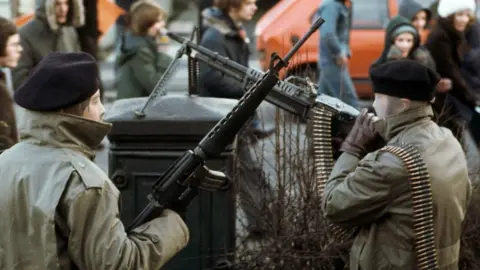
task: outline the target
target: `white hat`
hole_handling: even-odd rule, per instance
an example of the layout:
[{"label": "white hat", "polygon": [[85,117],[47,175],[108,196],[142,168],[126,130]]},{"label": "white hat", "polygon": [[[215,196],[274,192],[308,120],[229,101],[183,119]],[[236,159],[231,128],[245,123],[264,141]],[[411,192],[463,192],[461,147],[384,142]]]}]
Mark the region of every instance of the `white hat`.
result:
[{"label": "white hat", "polygon": [[469,10],[473,12],[475,12],[476,7],[475,0],[440,0],[438,5],[437,12],[438,10],[438,15],[444,18],[454,14],[459,11],[465,10]]}]

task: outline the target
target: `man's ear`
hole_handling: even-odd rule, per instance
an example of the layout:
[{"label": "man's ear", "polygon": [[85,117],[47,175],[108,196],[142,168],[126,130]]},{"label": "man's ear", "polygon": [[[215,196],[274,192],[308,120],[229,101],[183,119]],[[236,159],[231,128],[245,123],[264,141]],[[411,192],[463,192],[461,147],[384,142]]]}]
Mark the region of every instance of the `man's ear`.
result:
[{"label": "man's ear", "polygon": [[404,111],[408,110],[409,106],[410,108],[411,101],[408,99],[401,98],[403,99],[401,99],[402,111]]}]

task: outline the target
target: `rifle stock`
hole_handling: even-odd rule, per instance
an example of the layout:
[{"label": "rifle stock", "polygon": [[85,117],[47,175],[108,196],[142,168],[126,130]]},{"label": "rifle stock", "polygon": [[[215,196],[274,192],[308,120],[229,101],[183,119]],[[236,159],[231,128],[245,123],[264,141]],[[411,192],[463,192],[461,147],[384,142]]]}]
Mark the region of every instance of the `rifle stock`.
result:
[{"label": "rifle stock", "polygon": [[261,77],[244,95],[233,109],[211,129],[194,150],[189,150],[181,157],[171,165],[164,175],[157,180],[153,187],[152,191],[147,197],[149,202],[146,207],[127,229],[128,232],[147,221],[153,211],[162,211],[170,203],[177,201],[191,201],[198,193],[198,189],[190,185],[189,181],[195,173],[209,158],[217,156],[222,153],[227,145],[232,142],[238,132],[255,112],[258,107],[279,80],[278,74],[281,69],[287,66],[290,59],[293,55],[304,43],[324,22],[323,18],[318,18],[308,31],[302,38],[289,52],[283,59],[274,53],[270,62],[270,69],[265,73]]}]

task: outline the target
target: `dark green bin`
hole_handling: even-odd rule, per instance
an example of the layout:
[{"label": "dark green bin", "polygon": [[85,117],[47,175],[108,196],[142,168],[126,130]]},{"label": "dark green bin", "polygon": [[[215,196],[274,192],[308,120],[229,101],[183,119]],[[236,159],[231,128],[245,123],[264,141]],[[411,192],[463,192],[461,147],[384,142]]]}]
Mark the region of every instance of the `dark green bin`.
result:
[{"label": "dark green bin", "polygon": [[[110,177],[121,192],[121,219],[127,227],[147,204],[147,195],[156,179],[179,157],[187,150],[195,148],[207,132],[237,104],[235,100],[179,95],[169,95],[158,98],[145,112],[145,118],[138,118],[134,112],[140,109],[147,98],[117,100],[104,119],[114,125],[108,137],[111,145],[109,152],[109,171]],[[170,261],[162,270],[229,269],[223,267],[233,260],[232,254],[235,248],[235,227],[236,215],[234,190],[223,192],[202,192],[192,203],[187,214],[187,225],[190,231],[190,241],[187,247]],[[230,145],[222,155],[206,163],[212,169],[226,171],[232,166],[232,148]]]}]

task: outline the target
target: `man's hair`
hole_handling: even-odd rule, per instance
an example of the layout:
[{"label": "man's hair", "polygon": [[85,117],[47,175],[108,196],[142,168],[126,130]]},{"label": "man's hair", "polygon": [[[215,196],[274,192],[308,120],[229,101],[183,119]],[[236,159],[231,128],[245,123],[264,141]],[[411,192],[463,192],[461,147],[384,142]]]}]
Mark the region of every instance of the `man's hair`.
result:
[{"label": "man's hair", "polygon": [[245,1],[246,0],[214,0],[212,5],[220,9],[225,12],[227,12],[231,11],[232,8],[240,8]]},{"label": "man's hair", "polygon": [[166,20],[167,18],[167,14],[165,10],[157,4],[149,0],[141,0],[134,3],[131,7],[126,17],[127,23],[130,30],[133,34],[143,36],[147,35],[148,29],[152,26],[157,22],[159,17],[161,17]]},{"label": "man's hair", "polygon": [[16,25],[11,21],[5,18],[1,17],[0,18],[0,55],[1,57],[6,56],[6,46],[9,38],[14,35],[18,33]]},{"label": "man's hair", "polygon": [[66,113],[78,116],[83,116],[84,111],[88,108],[90,102],[90,98],[86,100],[71,106],[66,108],[62,110],[65,114]]}]

